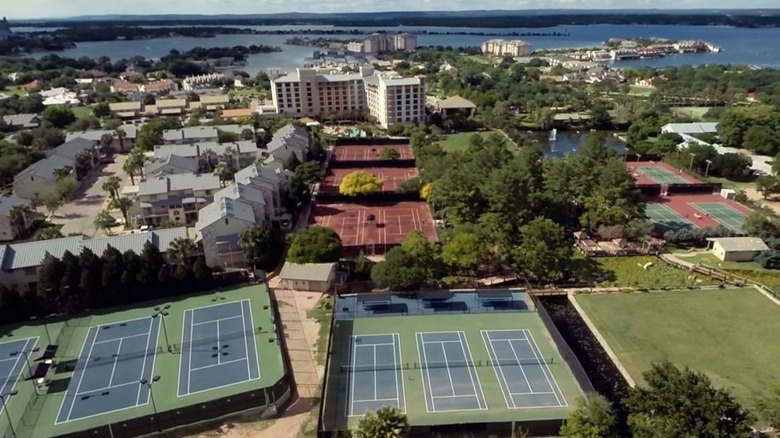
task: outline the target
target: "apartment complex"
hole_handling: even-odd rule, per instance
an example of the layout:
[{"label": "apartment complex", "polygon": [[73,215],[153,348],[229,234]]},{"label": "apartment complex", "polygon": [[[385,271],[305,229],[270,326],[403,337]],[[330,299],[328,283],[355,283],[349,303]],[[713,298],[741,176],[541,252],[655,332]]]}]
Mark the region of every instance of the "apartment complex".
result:
[{"label": "apartment complex", "polygon": [[410,33],[403,33],[394,35],[388,34],[374,33],[361,42],[350,42],[347,47],[348,51],[376,54],[392,51],[411,51],[417,49],[417,40],[416,36]]},{"label": "apartment complex", "polygon": [[370,114],[378,119],[381,126],[386,127],[398,123],[419,123],[424,121],[424,81],[422,77],[408,78],[393,77],[375,73],[373,68],[363,66],[359,73],[337,74],[323,74],[314,69],[299,68],[293,73],[289,73],[272,79],[272,93],[277,112],[298,116],[321,116],[331,113],[368,110]]},{"label": "apartment complex", "polygon": [[169,221],[184,224],[194,223],[197,219],[199,210],[212,202],[214,198],[214,193],[222,187],[219,177],[213,174],[204,174],[183,173],[157,176],[142,179],[139,184],[138,197],[141,212],[138,218],[139,224],[157,226]]},{"label": "apartment complex", "polygon": [[521,40],[513,40],[493,39],[487,41],[482,44],[481,49],[484,54],[500,56],[522,57],[532,55],[532,48],[530,44]]}]

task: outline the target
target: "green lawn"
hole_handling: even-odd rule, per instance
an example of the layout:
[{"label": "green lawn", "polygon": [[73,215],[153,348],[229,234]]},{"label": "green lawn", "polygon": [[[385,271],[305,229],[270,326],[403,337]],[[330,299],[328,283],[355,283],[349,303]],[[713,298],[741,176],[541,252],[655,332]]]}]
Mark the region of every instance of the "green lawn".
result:
[{"label": "green lawn", "polygon": [[681,259],[693,263],[698,263],[732,273],[760,283],[771,288],[775,291],[780,293],[780,271],[764,269],[761,265],[755,262],[741,262],[721,261],[709,252],[705,250],[695,251],[677,250],[674,255]]},{"label": "green lawn", "polygon": [[28,95],[29,93],[26,91],[18,87],[14,86],[13,87],[9,87],[1,92],[10,96],[16,96],[23,97]]},{"label": "green lawn", "polygon": [[707,181],[711,183],[721,183],[723,188],[736,190],[739,191],[743,191],[755,184],[751,181],[736,181],[730,180],[726,178],[720,177],[708,177]]},{"label": "green lawn", "polygon": [[711,108],[708,107],[671,107],[672,111],[675,111],[686,116],[696,119],[701,120],[706,112]]},{"label": "green lawn", "polygon": [[508,141],[511,141],[498,131],[481,131],[477,132],[467,132],[454,134],[444,135],[439,143],[445,152],[458,152],[467,150],[471,147],[470,142],[472,136],[476,135],[485,139],[493,135],[497,135]]},{"label": "green lawn", "polygon": [[652,87],[633,86],[630,86],[630,93],[635,95],[648,96],[656,89]]},{"label": "green lawn", "polygon": [[780,332],[780,309],[755,289],[724,289],[707,291],[680,291],[622,294],[601,294],[579,295],[575,298],[614,351],[631,376],[641,385],[641,375],[654,362],[665,360],[706,373],[716,386],[729,389],[743,403],[751,407],[755,398],[766,394],[770,385],[780,380],[780,343],[770,341],[773,335]]},{"label": "green lawn", "polygon": [[[717,283],[709,277],[699,275],[692,278],[691,272],[673,268],[655,256],[585,258],[578,255],[572,262],[572,271],[580,281],[594,282],[601,287],[628,287],[649,289],[680,288],[697,285],[712,285]],[[643,268],[649,263],[653,263],[647,269]]]},{"label": "green lawn", "polygon": [[72,107],[72,110],[77,119],[81,119],[93,116],[93,107],[91,106],[80,106],[76,107]]}]

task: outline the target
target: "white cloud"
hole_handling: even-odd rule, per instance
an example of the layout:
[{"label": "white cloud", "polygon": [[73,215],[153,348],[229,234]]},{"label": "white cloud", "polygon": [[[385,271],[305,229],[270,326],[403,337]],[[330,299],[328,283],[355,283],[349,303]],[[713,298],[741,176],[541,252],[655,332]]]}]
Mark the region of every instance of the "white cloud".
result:
[{"label": "white cloud", "polygon": [[778,8],[778,0],[720,0],[716,3],[709,0],[597,0],[593,2],[584,2],[580,0],[548,0],[542,3],[537,0],[455,0],[444,2],[440,0],[397,0],[383,3],[372,0],[299,0],[293,3],[288,0],[102,0],[29,0],[23,1],[3,0],[2,12],[10,19],[64,17],[85,15],[124,14],[140,15],[161,14],[237,14],[299,12],[363,12],[378,11],[503,9],[512,10],[550,8],[614,9],[649,8],[662,10],[692,8]]}]

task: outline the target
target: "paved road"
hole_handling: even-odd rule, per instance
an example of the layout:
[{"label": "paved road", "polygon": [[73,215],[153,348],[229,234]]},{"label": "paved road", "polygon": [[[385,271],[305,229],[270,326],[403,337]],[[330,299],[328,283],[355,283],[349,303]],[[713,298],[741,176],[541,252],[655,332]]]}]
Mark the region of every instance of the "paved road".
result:
[{"label": "paved road", "polygon": [[[123,179],[123,187],[130,184],[130,179],[122,169],[123,164],[127,158],[127,155],[115,155],[115,162],[99,166],[94,169],[83,183],[81,188],[72,196],[72,200],[61,207],[56,213],[52,222],[58,225],[62,225],[61,231],[63,235],[77,233],[92,237],[103,235],[102,230],[97,230],[93,223],[96,216],[102,209],[107,208],[109,198],[108,193],[101,188],[102,184],[111,176],[116,175]],[[110,212],[117,218],[122,218],[121,214],[118,210]]]}]

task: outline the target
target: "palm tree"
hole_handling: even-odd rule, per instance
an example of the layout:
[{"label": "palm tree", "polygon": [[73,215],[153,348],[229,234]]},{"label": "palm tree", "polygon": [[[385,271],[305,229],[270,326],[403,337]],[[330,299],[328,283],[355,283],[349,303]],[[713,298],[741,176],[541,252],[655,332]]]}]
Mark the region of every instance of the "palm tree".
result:
[{"label": "palm tree", "polygon": [[189,238],[182,238],[180,237],[173,240],[170,244],[168,250],[168,255],[173,259],[177,259],[182,265],[186,265],[195,249],[195,245],[193,240]]},{"label": "palm tree", "polygon": [[206,148],[203,152],[207,165],[208,172],[211,172],[213,168],[212,164],[211,157],[215,155],[214,151],[211,149]]},{"label": "palm tree", "polygon": [[127,134],[123,129],[117,128],[114,133],[114,134],[119,141],[120,145],[120,151],[124,152],[124,138],[126,138]]},{"label": "palm tree", "polygon": [[232,159],[235,155],[237,158],[237,162],[235,168],[235,169],[239,169],[238,162],[238,156],[236,148],[235,148],[231,146],[227,146],[224,150],[222,155],[223,157],[231,167],[233,166]]},{"label": "palm tree", "polygon": [[353,435],[356,438],[402,438],[408,436],[409,425],[405,414],[401,413],[397,408],[388,406],[381,408],[375,412],[368,412],[358,423]]},{"label": "palm tree", "polygon": [[28,215],[30,212],[30,206],[22,204],[18,205],[15,205],[11,208],[10,213],[10,217],[12,221],[12,225],[15,229],[14,237],[19,235],[28,228],[27,219]]},{"label": "palm tree", "polygon": [[121,178],[117,176],[111,176],[103,183],[101,187],[104,191],[108,192],[112,200],[114,200],[118,197],[119,193],[118,192],[121,186]]},{"label": "palm tree", "polygon": [[221,185],[224,186],[225,181],[230,178],[231,170],[229,166],[226,163],[222,162],[216,165],[213,170],[213,173],[219,177]]},{"label": "palm tree", "polygon": [[62,199],[55,195],[51,195],[46,197],[43,201],[43,205],[48,212],[50,217],[53,217],[55,213],[62,205]]},{"label": "palm tree", "polygon": [[109,155],[113,154],[112,146],[114,139],[114,133],[106,133],[101,136],[100,143],[101,149],[100,147],[100,152],[104,155]]},{"label": "palm tree", "polygon": [[107,235],[111,235],[110,230],[112,226],[116,225],[116,219],[106,210],[101,210],[96,216],[93,223],[96,229],[105,231]]},{"label": "palm tree", "polygon": [[136,166],[133,162],[130,156],[128,159],[124,162],[123,167],[123,171],[130,177],[132,186],[136,184],[134,180],[136,172]]},{"label": "palm tree", "polygon": [[125,221],[125,228],[129,227],[129,210],[132,206],[133,202],[130,198],[122,197],[118,197],[109,202],[109,208],[114,209],[120,210],[123,217]]}]

